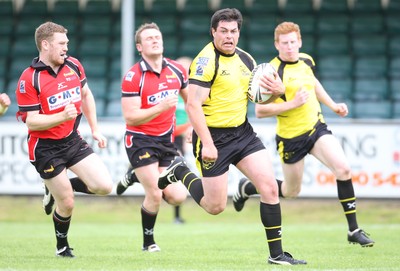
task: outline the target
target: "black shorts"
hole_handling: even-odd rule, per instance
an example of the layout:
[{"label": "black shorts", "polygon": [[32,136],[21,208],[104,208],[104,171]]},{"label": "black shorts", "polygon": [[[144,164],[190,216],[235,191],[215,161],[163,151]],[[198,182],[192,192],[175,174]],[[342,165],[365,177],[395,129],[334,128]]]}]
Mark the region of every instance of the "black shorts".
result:
[{"label": "black shorts", "polygon": [[134,169],[140,167],[144,166],[158,162],[160,167],[165,167],[169,166],[171,162],[175,157],[179,155],[175,146],[171,141],[171,136],[170,134],[163,136],[151,136],[132,133],[126,131],[125,138],[125,147],[128,158],[131,164]]},{"label": "black shorts", "polygon": [[316,142],[321,136],[332,133],[327,127],[325,123],[318,122],[313,129],[299,136],[289,139],[282,138],[276,135],[276,139],[277,149],[282,162],[289,164],[292,164],[297,162],[304,158],[311,150]]},{"label": "black shorts", "polygon": [[89,145],[76,131],[66,138],[58,140],[34,138],[28,138],[28,142],[31,162],[35,167],[37,171],[43,179],[49,179],[55,177],[65,169],[74,165],[93,153],[93,149]]},{"label": "black shorts", "polygon": [[255,152],[265,149],[265,147],[262,142],[257,136],[249,122],[246,120],[243,124],[238,127],[230,128],[209,128],[214,144],[218,151],[218,160],[211,164],[204,164],[202,160],[202,153],[201,155],[202,145],[200,140],[195,132],[193,132],[193,137],[192,141],[193,147],[193,153],[198,163],[201,167],[197,166],[203,177],[212,177],[219,176],[228,171],[231,164],[235,165],[247,156]]},{"label": "black shorts", "polygon": [[178,135],[180,136],[175,136],[175,138],[174,143],[178,150],[183,156],[184,153],[184,147],[183,147],[185,143],[184,141],[185,139],[183,135]]}]

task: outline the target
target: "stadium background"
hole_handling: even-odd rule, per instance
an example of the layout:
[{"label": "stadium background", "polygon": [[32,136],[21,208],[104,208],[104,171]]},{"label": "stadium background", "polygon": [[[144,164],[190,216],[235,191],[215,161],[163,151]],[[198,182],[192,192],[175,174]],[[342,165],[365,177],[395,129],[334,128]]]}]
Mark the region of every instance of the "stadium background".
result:
[{"label": "stadium background", "polygon": [[[339,119],[323,106],[324,113],[331,124],[338,124],[337,131],[350,141],[358,142],[362,137],[368,138],[367,132],[369,126],[378,149],[381,143],[386,146],[384,154],[376,157],[371,166],[367,164],[361,166],[374,168],[375,163],[378,171],[382,168],[384,173],[392,178],[390,189],[391,197],[400,198],[400,134],[399,130],[400,104],[400,18],[400,0],[208,0],[136,0],[134,6],[134,29],[143,22],[154,21],[160,26],[164,37],[165,56],[172,58],[183,56],[193,57],[209,40],[209,20],[214,10],[223,7],[235,7],[242,11],[244,19],[239,46],[252,54],[258,62],[267,62],[277,54],[273,44],[273,31],[277,23],[286,20],[297,22],[302,29],[303,46],[302,51],[313,56],[317,65],[318,76],[330,95],[338,102],[345,101],[351,110],[348,118]],[[22,168],[32,168],[25,159],[22,145],[25,134],[24,125],[15,121],[16,104],[14,91],[20,74],[37,54],[34,38],[35,28],[48,19],[63,25],[69,30],[69,54],[81,60],[85,67],[89,84],[95,95],[99,116],[107,128],[110,124],[123,125],[120,106],[121,64],[123,27],[121,20],[125,0],[0,0],[0,90],[9,94],[12,100],[12,106],[0,120],[0,141],[0,193],[15,193],[19,183],[9,183],[6,177]],[[41,192],[38,179],[26,178],[28,185],[23,191]],[[116,175],[121,176],[127,165],[120,163]],[[115,149],[125,162],[125,154],[118,144]],[[131,51],[136,61],[139,57],[132,43]],[[355,128],[355,132],[345,136],[349,127]],[[250,105],[249,116],[254,118],[254,110]],[[13,158],[9,155],[16,149],[19,154]],[[115,132],[114,126],[109,127],[107,133]],[[252,119],[261,128],[260,121]],[[266,121],[271,128],[271,119]],[[123,130],[116,135],[122,137]],[[7,186],[15,187],[7,191]],[[36,173],[29,171],[28,176]],[[16,138],[22,141],[11,141]],[[38,190],[30,190],[34,186]]]}]

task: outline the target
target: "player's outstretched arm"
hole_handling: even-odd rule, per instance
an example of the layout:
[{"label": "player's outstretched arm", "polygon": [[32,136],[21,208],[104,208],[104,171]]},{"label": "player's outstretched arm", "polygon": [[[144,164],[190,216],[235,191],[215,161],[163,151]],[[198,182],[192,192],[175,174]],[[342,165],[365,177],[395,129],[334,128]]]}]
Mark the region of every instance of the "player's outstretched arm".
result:
[{"label": "player's outstretched arm", "polygon": [[316,79],[316,85],[315,89],[317,97],[320,102],[324,104],[328,107],[339,116],[343,117],[347,116],[348,112],[347,104],[343,103],[336,103],[330,96],[319,81],[319,80]]}]

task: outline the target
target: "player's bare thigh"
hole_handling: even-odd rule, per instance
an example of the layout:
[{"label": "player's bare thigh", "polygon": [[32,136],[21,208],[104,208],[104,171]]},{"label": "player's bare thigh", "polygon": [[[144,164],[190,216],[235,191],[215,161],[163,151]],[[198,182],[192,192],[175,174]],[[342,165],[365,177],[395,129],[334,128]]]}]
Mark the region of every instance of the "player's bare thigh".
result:
[{"label": "player's bare thigh", "polygon": [[278,189],[277,184],[275,178],[274,170],[268,153],[266,149],[264,149],[248,155],[244,158],[237,164],[237,168],[248,178],[250,179],[257,189],[260,194],[260,198],[262,202],[270,204],[275,204],[279,202],[278,193]]},{"label": "player's bare thigh", "polygon": [[282,194],[287,198],[294,198],[298,196],[298,195],[301,191],[301,187],[303,178],[304,168],[304,164],[305,158],[302,158],[302,159],[294,163],[285,163],[281,162],[282,164],[282,169],[284,178],[284,182],[282,184]]},{"label": "player's bare thigh", "polygon": [[109,172],[107,168],[103,162],[97,154],[93,153],[71,167],[70,166],[70,170],[76,174],[88,187],[91,192],[96,194],[103,195],[109,194],[112,190],[112,179]]},{"label": "player's bare thigh", "polygon": [[316,142],[313,148],[310,153],[314,156],[326,166],[330,169],[337,179],[342,180],[346,180],[351,178],[351,170],[349,164],[342,147],[339,142],[332,134],[327,134],[320,137]]}]

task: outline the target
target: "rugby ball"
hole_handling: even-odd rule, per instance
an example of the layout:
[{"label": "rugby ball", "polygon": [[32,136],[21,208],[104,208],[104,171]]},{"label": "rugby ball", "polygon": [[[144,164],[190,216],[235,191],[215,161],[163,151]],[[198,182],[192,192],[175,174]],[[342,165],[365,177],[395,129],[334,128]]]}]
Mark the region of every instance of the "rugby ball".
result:
[{"label": "rugby ball", "polygon": [[0,116],[6,113],[6,112],[8,108],[8,106],[3,106],[1,103],[0,105]]},{"label": "rugby ball", "polygon": [[261,104],[268,103],[270,99],[276,98],[272,96],[274,95],[268,94],[263,94],[263,92],[268,91],[267,89],[263,88],[260,84],[260,77],[265,74],[270,76],[274,76],[275,69],[274,68],[270,63],[262,63],[258,65],[253,69],[253,70],[250,78],[248,90],[248,98],[251,102]]}]

